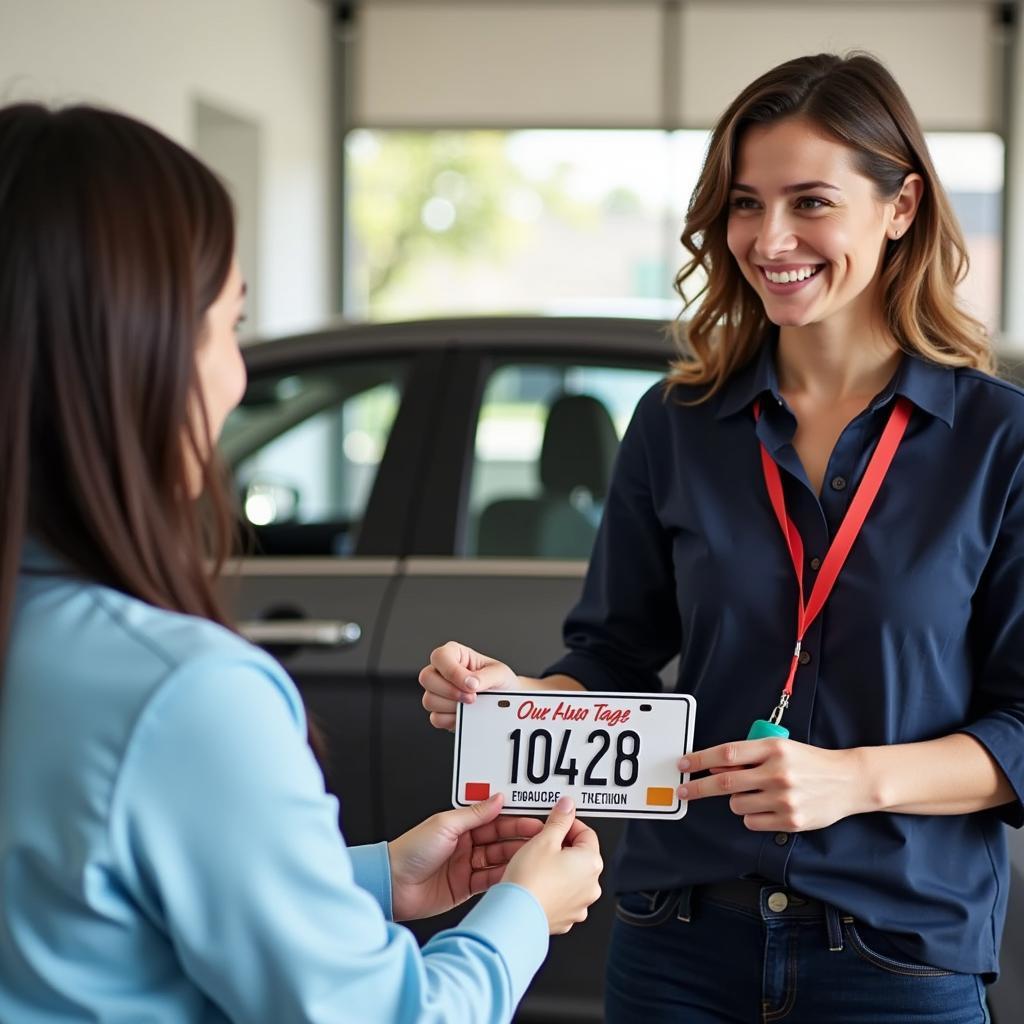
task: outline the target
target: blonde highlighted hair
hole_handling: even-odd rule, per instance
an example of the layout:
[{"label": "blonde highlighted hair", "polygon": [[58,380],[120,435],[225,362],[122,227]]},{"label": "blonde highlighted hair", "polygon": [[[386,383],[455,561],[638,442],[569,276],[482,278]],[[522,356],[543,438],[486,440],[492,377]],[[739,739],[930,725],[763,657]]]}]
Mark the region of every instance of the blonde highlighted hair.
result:
[{"label": "blonde highlighted hair", "polygon": [[[874,183],[879,200],[894,200],[908,174],[919,173],[925,186],[915,218],[905,237],[887,243],[880,274],[884,322],[902,349],[939,365],[994,370],[993,352],[985,327],[956,304],[955,290],[969,268],[966,248],[950,203],[937,177],[921,129],[900,87],[883,65],[869,54],[857,53],[844,57],[826,53],[787,61],[756,79],[730,104],[714,130],[701,173],[690,202],[681,241],[691,257],[675,278],[675,286],[692,318],[675,324],[682,355],[672,365],[667,385],[705,385],[702,400],[714,394],[732,374],[751,359],[771,329],[760,298],[741,273],[727,246],[729,199],[740,141],[748,128],[799,116],[853,151],[857,169]],[[686,298],[685,284],[700,271],[706,280],[696,295]]]}]

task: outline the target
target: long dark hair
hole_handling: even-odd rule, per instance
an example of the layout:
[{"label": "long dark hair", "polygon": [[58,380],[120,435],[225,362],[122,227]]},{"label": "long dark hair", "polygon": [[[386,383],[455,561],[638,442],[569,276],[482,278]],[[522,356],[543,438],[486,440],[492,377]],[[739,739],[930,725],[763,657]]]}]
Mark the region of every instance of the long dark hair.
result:
[{"label": "long dark hair", "polygon": [[[204,316],[228,278],[234,249],[234,217],[228,193],[212,172],[180,146],[144,124],[117,113],[81,106],[54,111],[32,103],[0,108],[0,570],[0,667],[5,660],[20,556],[26,535],[36,536],[75,573],[161,607],[227,623],[213,579],[229,553],[234,520],[197,385],[195,353],[202,340]],[[201,513],[187,479],[189,461],[202,466],[206,499]]]},{"label": "long dark hair", "polygon": [[[691,256],[676,277],[676,290],[695,311],[690,323],[677,325],[684,356],[673,365],[668,383],[709,385],[702,397],[710,397],[734,371],[750,360],[770,328],[761,300],[739,270],[726,244],[729,199],[739,145],[747,128],[800,117],[852,150],[858,171],[873,181],[879,200],[893,200],[909,172],[921,175],[925,186],[914,221],[904,237],[889,242],[883,258],[881,285],[884,321],[902,349],[943,365],[993,369],[993,352],[984,326],[958,306],[954,290],[969,268],[966,248],[950,203],[934,169],[920,126],[900,86],[877,59],[862,52],[843,57],[829,53],[795,58],[768,71],[745,88],[723,114],[713,132],[705,162],[689,206],[681,241]],[[689,299],[684,293],[686,282],[699,271],[706,280],[701,290]]]}]

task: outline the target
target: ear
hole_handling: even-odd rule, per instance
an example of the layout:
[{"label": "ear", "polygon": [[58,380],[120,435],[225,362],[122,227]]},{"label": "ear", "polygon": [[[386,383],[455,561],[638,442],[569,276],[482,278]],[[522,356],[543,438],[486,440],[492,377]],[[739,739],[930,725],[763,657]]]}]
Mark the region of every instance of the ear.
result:
[{"label": "ear", "polygon": [[923,193],[924,185],[922,177],[916,173],[909,173],[904,180],[900,192],[892,202],[893,215],[887,230],[888,237],[893,240],[904,236],[913,221]]}]

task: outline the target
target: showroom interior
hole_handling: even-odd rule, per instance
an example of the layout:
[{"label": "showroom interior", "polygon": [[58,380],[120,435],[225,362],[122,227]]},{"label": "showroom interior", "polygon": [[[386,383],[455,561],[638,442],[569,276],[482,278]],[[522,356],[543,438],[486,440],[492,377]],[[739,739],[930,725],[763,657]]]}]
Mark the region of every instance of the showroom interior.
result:
[{"label": "showroom interior", "polygon": [[[327,785],[340,796],[342,828],[350,844],[376,844],[453,805],[452,736],[428,725],[417,677],[435,647],[455,637],[535,677],[563,653],[562,620],[579,595],[609,489],[615,453],[638,404],[677,353],[665,323],[689,318],[701,281],[675,282],[686,255],[679,238],[715,123],[741,88],[767,70],[799,55],[866,51],[882,61],[906,92],[962,231],[971,267],[956,296],[991,336],[1001,374],[1024,387],[1024,9],[1016,0],[90,0],[0,0],[0,103],[92,104],[147,122],[201,159],[227,187],[236,213],[236,253],[246,284],[245,318],[238,331],[248,368],[248,391],[220,438],[246,538],[223,587],[240,632],[281,661],[325,735]],[[514,1018],[523,1022],[602,1021],[602,962],[615,910],[606,874],[605,894],[570,935],[558,937]],[[987,994],[995,1024],[1024,1020],[1024,837],[1008,828],[1011,884],[998,983]],[[622,823],[602,818],[597,828],[607,872]],[[420,943],[460,919],[464,910],[412,926]],[[675,660],[660,670],[672,688]]]}]

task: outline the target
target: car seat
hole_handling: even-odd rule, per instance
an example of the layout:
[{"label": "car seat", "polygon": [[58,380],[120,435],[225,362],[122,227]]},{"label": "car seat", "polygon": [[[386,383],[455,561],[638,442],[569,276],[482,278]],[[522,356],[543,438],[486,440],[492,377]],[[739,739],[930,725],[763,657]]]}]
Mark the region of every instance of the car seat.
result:
[{"label": "car seat", "polygon": [[483,509],[478,522],[476,554],[480,556],[568,558],[588,558],[592,549],[619,442],[613,422],[604,404],[592,396],[561,394],[551,405],[546,423],[539,466],[541,494],[534,498],[505,498],[494,501]]}]

